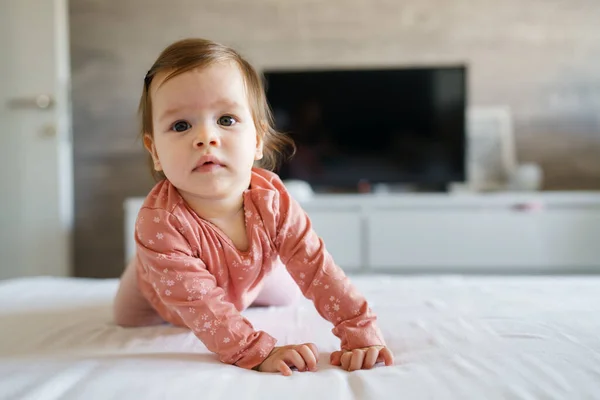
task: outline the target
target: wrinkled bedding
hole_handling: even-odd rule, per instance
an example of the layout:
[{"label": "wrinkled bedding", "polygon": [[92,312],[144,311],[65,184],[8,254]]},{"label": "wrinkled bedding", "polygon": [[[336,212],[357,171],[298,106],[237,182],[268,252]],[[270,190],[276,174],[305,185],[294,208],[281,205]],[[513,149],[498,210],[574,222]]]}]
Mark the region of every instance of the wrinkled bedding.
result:
[{"label": "wrinkled bedding", "polygon": [[167,398],[228,399],[468,399],[600,399],[600,277],[559,277],[367,276],[351,277],[379,316],[379,324],[396,359],[396,365],[349,373],[328,365],[329,353],[337,348],[339,341],[331,334],[331,326],[318,315],[308,300],[291,307],[252,308],[244,312],[257,329],[264,329],[277,338],[281,344],[315,342],[320,350],[320,370],[314,373],[295,372],[292,377],[260,373],[222,364],[187,330],[166,325],[126,329],[115,326],[111,318],[112,301],[119,281],[47,277],[25,278],[0,282],[0,399],[163,399]]}]

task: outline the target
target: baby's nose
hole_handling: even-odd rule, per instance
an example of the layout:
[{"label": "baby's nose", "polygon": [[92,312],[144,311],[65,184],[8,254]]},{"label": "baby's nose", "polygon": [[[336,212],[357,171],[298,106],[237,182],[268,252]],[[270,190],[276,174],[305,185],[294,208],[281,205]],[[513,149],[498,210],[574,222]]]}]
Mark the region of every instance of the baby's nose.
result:
[{"label": "baby's nose", "polygon": [[195,139],[194,143],[195,147],[202,147],[207,144],[214,146],[218,145],[218,138],[216,134],[210,129],[204,128],[205,129],[200,129]]}]

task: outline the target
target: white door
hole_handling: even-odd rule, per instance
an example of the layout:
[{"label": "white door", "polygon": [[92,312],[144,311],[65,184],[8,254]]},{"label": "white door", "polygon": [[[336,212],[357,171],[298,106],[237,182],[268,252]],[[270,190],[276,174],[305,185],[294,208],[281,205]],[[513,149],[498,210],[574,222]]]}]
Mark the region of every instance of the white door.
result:
[{"label": "white door", "polygon": [[73,211],[72,178],[72,149],[70,137],[69,74],[67,0],[0,0],[0,249],[0,279],[22,276],[43,275],[63,276],[70,275],[70,241]]}]

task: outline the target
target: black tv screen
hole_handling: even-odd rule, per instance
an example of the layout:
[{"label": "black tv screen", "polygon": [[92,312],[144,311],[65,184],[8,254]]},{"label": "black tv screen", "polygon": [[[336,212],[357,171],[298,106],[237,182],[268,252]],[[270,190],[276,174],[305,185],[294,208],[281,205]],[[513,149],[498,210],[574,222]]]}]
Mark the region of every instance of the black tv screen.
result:
[{"label": "black tv screen", "polygon": [[272,109],[277,129],[291,136],[297,147],[296,154],[282,164],[278,172],[283,179],[295,179],[307,181],[317,191],[355,190],[360,182],[398,184],[438,187],[465,180],[465,114],[467,95],[465,66],[445,66],[447,67],[383,69],[278,71],[264,70],[267,98]]}]

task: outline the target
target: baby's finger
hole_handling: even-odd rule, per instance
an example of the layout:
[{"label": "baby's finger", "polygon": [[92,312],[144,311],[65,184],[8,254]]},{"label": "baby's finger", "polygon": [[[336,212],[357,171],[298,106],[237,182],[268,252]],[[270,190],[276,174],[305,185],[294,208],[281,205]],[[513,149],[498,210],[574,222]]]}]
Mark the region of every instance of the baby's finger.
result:
[{"label": "baby's finger", "polygon": [[363,364],[363,368],[366,369],[370,369],[376,364],[378,356],[379,356],[379,350],[376,348],[372,347],[367,350]]},{"label": "baby's finger", "polygon": [[348,370],[349,366],[350,366],[350,362],[352,358],[352,353],[350,352],[344,352],[344,353],[341,357],[341,365],[342,369],[347,370]]},{"label": "baby's finger", "polygon": [[353,371],[361,369],[363,364],[364,358],[364,351],[360,349],[356,349],[352,351],[352,356],[350,364],[348,371]]},{"label": "baby's finger", "polygon": [[293,349],[288,349],[285,353],[283,357],[284,361],[286,361],[290,363],[297,368],[298,371],[304,371],[306,367],[305,361],[302,357],[297,351]]},{"label": "baby's finger", "polygon": [[392,352],[386,347],[384,347],[380,350],[379,354],[380,358],[382,358],[385,363],[386,366],[390,366],[394,364],[394,360]]},{"label": "baby's finger", "polygon": [[301,345],[296,347],[296,351],[302,356],[309,370],[313,371],[316,370],[317,361],[311,349],[306,345]]},{"label": "baby's finger", "polygon": [[278,370],[285,376],[290,376],[292,375],[292,371],[286,363],[285,361],[281,360],[279,360],[278,363]]},{"label": "baby's finger", "polygon": [[330,357],[330,364],[336,366],[340,366],[341,364],[341,357],[343,353],[342,351],[336,351],[332,353]]},{"label": "baby's finger", "polygon": [[306,346],[308,346],[314,355],[315,359],[318,360],[319,358],[319,352],[317,346],[313,343],[305,343]]}]

